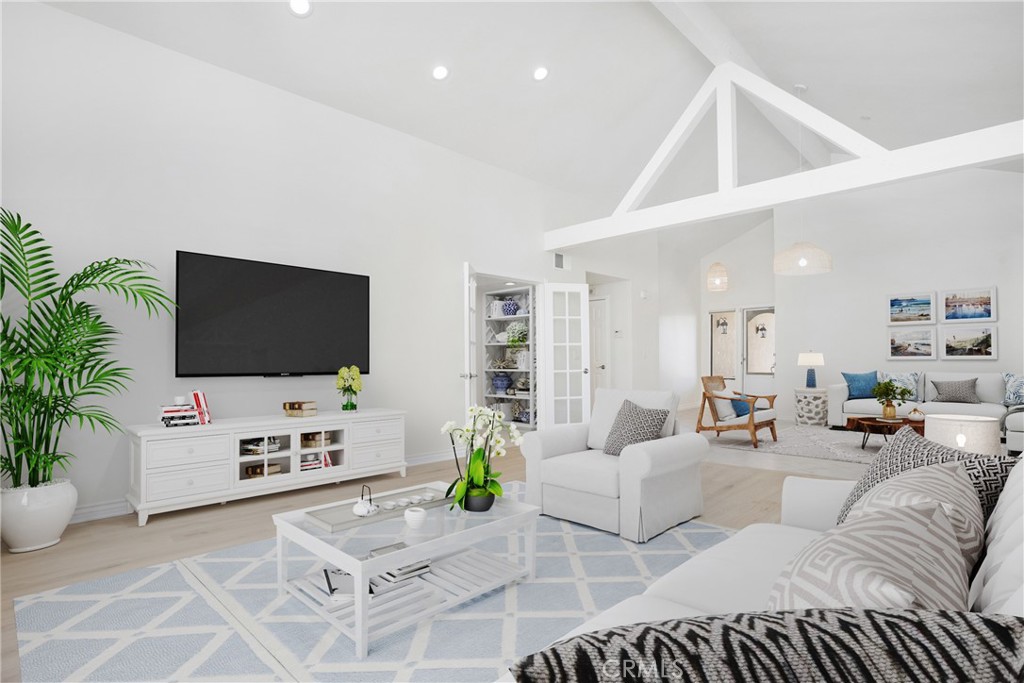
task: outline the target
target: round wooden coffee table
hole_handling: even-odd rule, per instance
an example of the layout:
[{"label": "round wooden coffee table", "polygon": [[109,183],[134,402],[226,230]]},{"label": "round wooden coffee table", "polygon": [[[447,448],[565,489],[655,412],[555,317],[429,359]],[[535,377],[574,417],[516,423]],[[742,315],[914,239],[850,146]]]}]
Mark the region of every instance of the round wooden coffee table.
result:
[{"label": "round wooden coffee table", "polygon": [[846,430],[861,431],[863,435],[861,448],[865,449],[870,434],[882,434],[887,443],[887,436],[894,434],[904,426],[911,426],[919,435],[924,436],[924,420],[912,421],[906,418],[891,420],[873,417],[852,417],[847,419]]}]

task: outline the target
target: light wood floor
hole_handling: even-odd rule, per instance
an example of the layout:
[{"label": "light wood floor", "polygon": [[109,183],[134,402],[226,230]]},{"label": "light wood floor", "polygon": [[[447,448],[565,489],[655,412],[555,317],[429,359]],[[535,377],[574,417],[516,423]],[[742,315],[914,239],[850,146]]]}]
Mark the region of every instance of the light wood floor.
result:
[{"label": "light wood floor", "polygon": [[[332,485],[151,516],[147,525],[140,528],[133,514],[69,526],[59,544],[48,549],[22,554],[11,554],[4,548],[0,559],[2,614],[0,633],[0,682],[21,681],[12,601],[16,597],[153,564],[196,555],[226,547],[273,537],[272,513],[357,497],[362,483],[369,483],[376,493],[438,480],[447,481],[454,477],[452,464],[448,461],[411,467],[405,479],[395,474]],[[731,528],[741,528],[752,523],[778,521],[782,480],[799,467],[786,471],[785,461],[713,447],[713,458],[702,465],[705,510],[700,520]],[[513,448],[502,465],[503,481],[525,480],[525,461]],[[828,471],[796,472],[806,476],[829,475]],[[835,471],[830,476],[844,476],[846,471]]]}]

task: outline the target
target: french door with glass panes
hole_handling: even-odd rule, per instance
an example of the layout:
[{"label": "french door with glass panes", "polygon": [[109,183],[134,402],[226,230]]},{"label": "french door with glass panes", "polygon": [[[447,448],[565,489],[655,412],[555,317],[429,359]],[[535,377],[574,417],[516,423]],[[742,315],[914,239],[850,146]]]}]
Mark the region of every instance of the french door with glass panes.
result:
[{"label": "french door with glass panes", "polygon": [[538,299],[540,306],[538,373],[541,379],[540,386],[539,427],[588,422],[590,417],[589,296],[587,284],[547,283],[538,287]]}]

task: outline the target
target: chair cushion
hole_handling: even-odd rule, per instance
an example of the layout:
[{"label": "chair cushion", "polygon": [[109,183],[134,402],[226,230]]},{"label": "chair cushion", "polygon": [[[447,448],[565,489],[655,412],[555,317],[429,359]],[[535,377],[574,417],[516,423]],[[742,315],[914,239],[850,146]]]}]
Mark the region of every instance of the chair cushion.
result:
[{"label": "chair cushion", "polygon": [[977,382],[977,378],[973,378],[968,380],[950,381],[942,381],[932,380],[932,383],[935,387],[937,393],[933,400],[936,402],[959,403],[980,403],[976,390]]},{"label": "chair cushion", "polygon": [[[776,419],[776,411],[773,409],[757,410],[754,415],[756,424]],[[720,420],[716,426],[728,426],[738,424],[747,424],[750,418],[749,415],[735,417],[728,420]]]},{"label": "chair cushion", "polygon": [[931,609],[963,611],[967,609],[968,593],[967,572],[954,530],[942,508],[933,502],[868,512],[824,533],[804,548],[782,572],[773,586],[767,604],[769,610],[845,607],[872,609]]},{"label": "chair cushion", "polygon": [[903,506],[930,503],[939,505],[946,514],[956,535],[968,573],[972,570],[983,548],[985,523],[982,509],[973,486],[961,464],[954,462],[949,462],[912,469],[885,481],[871,489],[853,505],[847,517],[846,523],[877,510]]},{"label": "chair cushion", "polygon": [[666,391],[642,391],[620,390],[600,388],[596,392],[589,428],[587,444],[588,448],[602,451],[614,421],[624,400],[628,399],[640,407],[650,409],[662,409],[670,411],[661,432],[662,437],[670,436],[674,430],[679,400],[674,393]]},{"label": "chair cushion", "polygon": [[972,415],[999,418],[1005,413],[1005,408],[1001,404],[985,403],[954,403],[933,401],[919,405],[923,413],[935,415],[943,414],[954,415]]},{"label": "chair cushion", "polygon": [[849,388],[849,399],[866,398],[873,398],[872,390],[878,382],[877,370],[865,373],[841,373],[846,381]]},{"label": "chair cushion", "polygon": [[[882,404],[879,404],[875,398],[869,399],[855,399],[846,401],[843,405],[843,412],[848,416],[881,416],[882,412]],[[924,405],[909,401],[901,405],[896,406],[897,416],[906,416],[914,408],[922,408]]]},{"label": "chair cushion", "polygon": [[619,458],[604,453],[598,450],[587,450],[544,459],[541,463],[541,481],[545,484],[550,484],[572,490],[581,491],[615,499],[619,498]]},{"label": "chair cushion", "polygon": [[840,510],[837,520],[838,525],[843,523],[852,505],[874,486],[907,470],[948,461],[956,461],[962,464],[976,490],[986,518],[992,511],[999,497],[1011,468],[1018,462],[1018,458],[1011,456],[989,456],[963,451],[930,441],[918,435],[909,425],[899,430],[882,449],[858,481]]},{"label": "chair cushion", "polygon": [[715,410],[719,421],[731,419],[737,416],[736,408],[733,402],[730,398],[720,397],[714,397]]},{"label": "chair cushion", "polygon": [[1019,432],[1024,431],[1024,411],[1007,414],[1005,425],[1009,431],[1015,431]]},{"label": "chair cushion", "polygon": [[644,409],[627,399],[623,403],[607,437],[604,452],[609,455],[618,456],[626,446],[659,438],[663,426],[668,415],[668,411],[660,409]]}]

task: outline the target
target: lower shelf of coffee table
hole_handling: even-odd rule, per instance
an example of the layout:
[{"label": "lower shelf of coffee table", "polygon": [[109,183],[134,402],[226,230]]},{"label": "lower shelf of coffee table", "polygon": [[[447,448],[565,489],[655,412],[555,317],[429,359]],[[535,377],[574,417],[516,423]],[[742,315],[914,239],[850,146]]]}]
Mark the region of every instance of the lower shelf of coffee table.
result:
[{"label": "lower shelf of coffee table", "polygon": [[[525,577],[529,572],[524,566],[478,549],[470,548],[431,562],[431,571],[402,582],[388,592],[371,596],[368,607],[368,637],[370,642],[378,638],[420,621],[424,618],[442,611]],[[336,603],[329,598],[321,587],[324,580],[322,574],[315,573],[288,582],[285,589],[330,622],[344,634],[355,641],[356,618],[354,600]]]}]

